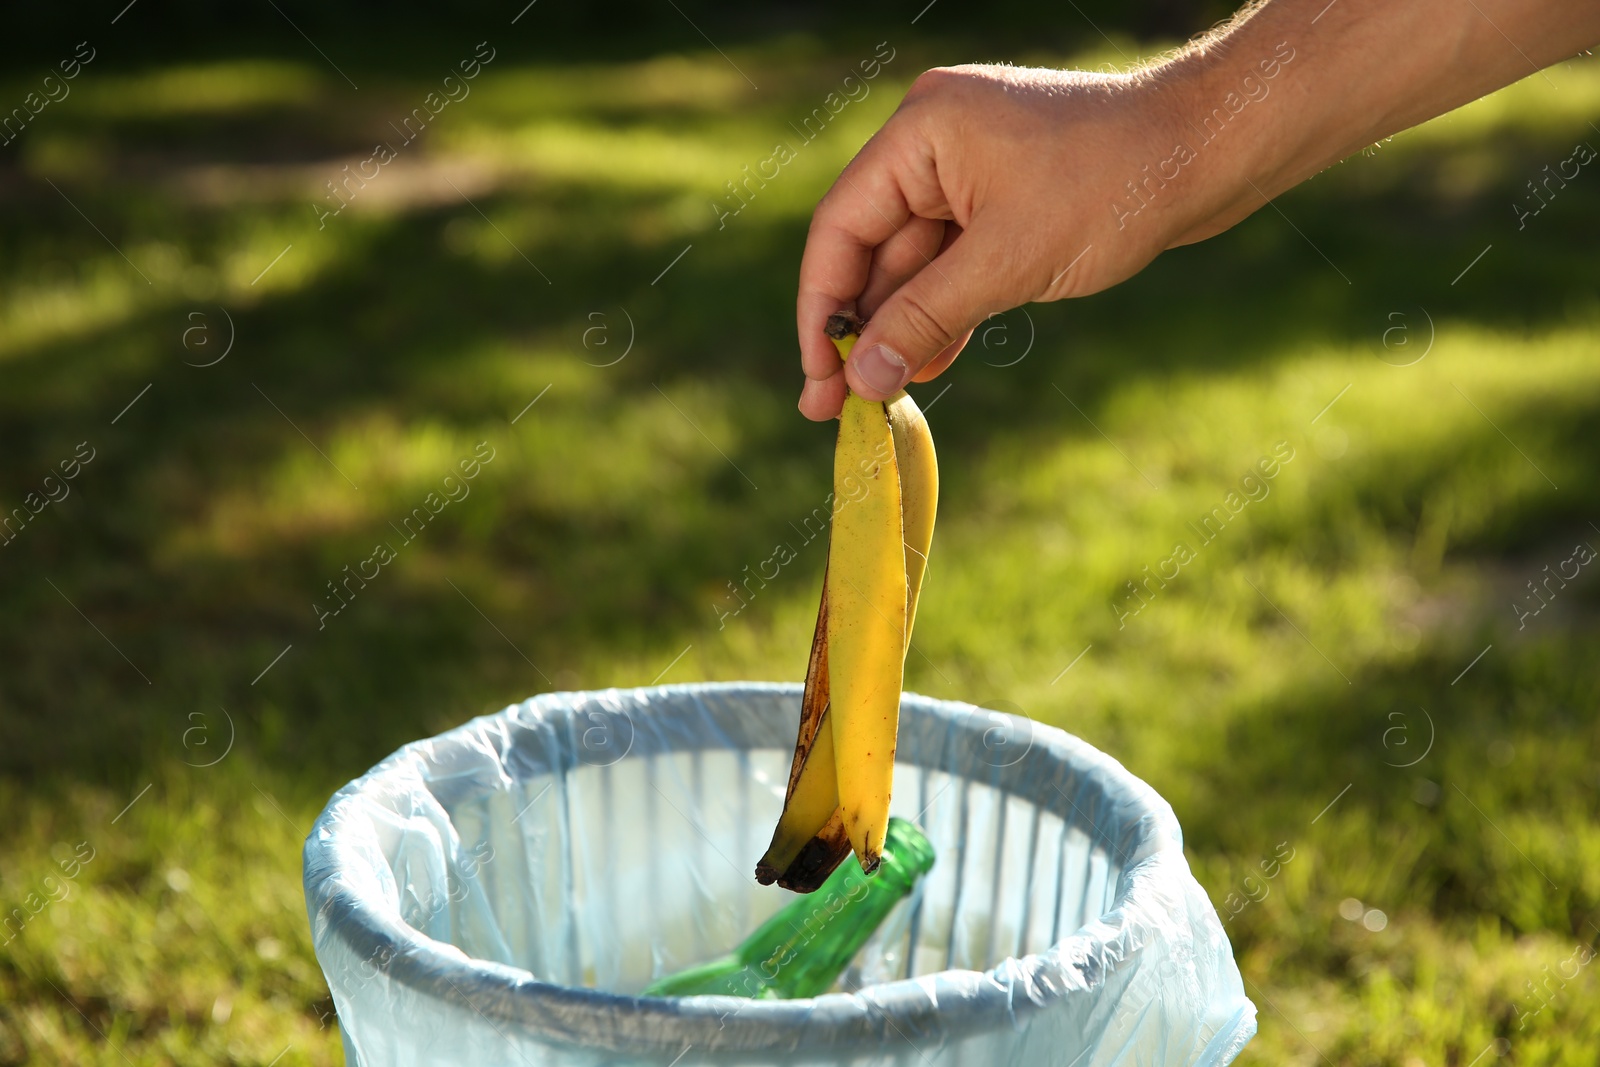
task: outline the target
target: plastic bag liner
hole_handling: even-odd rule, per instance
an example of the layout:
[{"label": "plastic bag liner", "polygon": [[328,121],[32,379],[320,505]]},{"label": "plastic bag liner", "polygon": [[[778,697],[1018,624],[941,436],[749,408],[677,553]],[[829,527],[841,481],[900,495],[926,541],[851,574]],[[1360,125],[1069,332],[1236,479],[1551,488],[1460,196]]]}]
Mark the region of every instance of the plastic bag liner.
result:
[{"label": "plastic bag liner", "polygon": [[636,994],[654,978],[726,953],[791,896],[751,877],[781,809],[802,691],[799,685],[739,683],[547,694],[403,748],[333,796],[304,845],[304,883],[316,954],[331,986],[349,1063],[360,1067],[697,1064],[1110,1065],[1227,1064],[1255,1032],[1255,1015],[1215,911],[1188,868],[1171,806],[1113,759],[1061,731],[984,708],[907,694],[902,702],[893,812],[919,822],[938,851],[934,869],[861,951],[834,993],[806,1000],[758,1001],[724,997],[644,998]]}]

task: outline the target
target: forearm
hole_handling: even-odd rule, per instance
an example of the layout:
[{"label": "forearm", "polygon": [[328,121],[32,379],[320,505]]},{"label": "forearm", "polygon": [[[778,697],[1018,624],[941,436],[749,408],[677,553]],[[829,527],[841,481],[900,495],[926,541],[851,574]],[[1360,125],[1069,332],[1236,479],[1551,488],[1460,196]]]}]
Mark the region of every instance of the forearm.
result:
[{"label": "forearm", "polygon": [[[808,382],[800,407],[813,420],[837,416],[848,389],[872,400],[888,399],[909,380],[925,381],[941,373],[987,316],[1027,301],[1085,297],[1126,280],[1166,249],[1226,230],[1283,191],[1363,147],[1469,101],[1600,42],[1600,0],[1269,0],[1165,62],[1119,75],[990,66],[943,68],[920,77],[896,113],[851,163],[814,213],[800,272],[796,325]],[[848,364],[842,367],[824,331],[826,318],[849,307],[870,319]]]},{"label": "forearm", "polygon": [[1180,130],[1194,136],[1197,189],[1169,216],[1173,244],[1184,244],[1224,230],[1274,196],[1366,146],[1500,88],[1600,41],[1600,3],[1551,0],[1332,0],[1271,0],[1221,33],[1197,43],[1155,75],[1173,88]]}]

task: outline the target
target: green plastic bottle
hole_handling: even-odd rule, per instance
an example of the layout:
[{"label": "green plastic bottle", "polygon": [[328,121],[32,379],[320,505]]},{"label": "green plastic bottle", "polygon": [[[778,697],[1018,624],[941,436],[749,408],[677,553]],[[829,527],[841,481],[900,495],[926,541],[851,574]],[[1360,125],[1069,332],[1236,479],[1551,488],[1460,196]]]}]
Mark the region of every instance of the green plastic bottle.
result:
[{"label": "green plastic bottle", "polygon": [[913,823],[899,818],[890,818],[880,866],[873,876],[866,876],[852,857],[847,857],[816,892],[797,897],[768,920],[729,955],[657,980],[642,992],[647,996],[727,995],[759,999],[786,999],[812,997],[827,992],[897,903],[910,894],[919,879],[933,867],[934,855],[930,842]]}]

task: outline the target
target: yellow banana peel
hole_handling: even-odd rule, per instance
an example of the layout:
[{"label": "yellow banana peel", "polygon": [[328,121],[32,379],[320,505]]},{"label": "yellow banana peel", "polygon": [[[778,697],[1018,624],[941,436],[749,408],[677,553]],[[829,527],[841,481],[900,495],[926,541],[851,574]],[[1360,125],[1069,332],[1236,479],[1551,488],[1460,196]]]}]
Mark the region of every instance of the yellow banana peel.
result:
[{"label": "yellow banana peel", "polygon": [[[884,403],[849,394],[842,409],[835,453],[833,507],[828,558],[802,701],[802,710],[784,809],[768,850],[756,868],[757,880],[806,893],[817,888],[853,848],[865,872],[877,868],[887,827],[904,662],[930,548],[937,503],[937,463],[928,424],[913,400],[903,391]],[[842,312],[829,318],[827,330],[846,360],[863,324],[853,314]]]}]

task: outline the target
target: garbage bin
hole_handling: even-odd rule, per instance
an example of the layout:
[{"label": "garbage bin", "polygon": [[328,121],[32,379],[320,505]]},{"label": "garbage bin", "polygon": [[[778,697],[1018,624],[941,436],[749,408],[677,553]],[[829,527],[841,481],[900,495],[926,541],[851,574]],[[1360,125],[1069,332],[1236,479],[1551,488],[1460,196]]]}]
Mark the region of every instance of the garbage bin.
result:
[{"label": "garbage bin", "polygon": [[1255,1032],[1255,1015],[1214,909],[1188,869],[1171,806],[1113,759],[1061,731],[980,707],[907,694],[902,702],[893,812],[921,824],[938,852],[933,871],[860,952],[834,994],[793,1001],[639,997],[650,980],[727,952],[790,896],[751,877],[781,808],[801,694],[800,685],[732,683],[544,695],[402,749],[335,794],[314,825],[304,848],[304,882],[316,954],[329,982],[351,1067],[836,1064],[997,1065],[1227,1064]]}]

